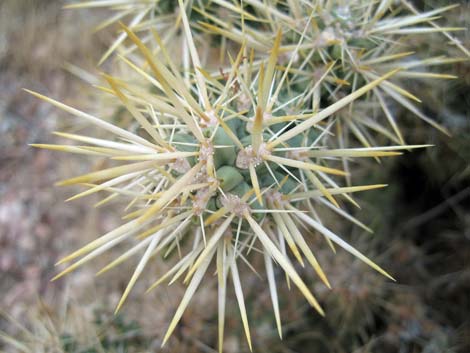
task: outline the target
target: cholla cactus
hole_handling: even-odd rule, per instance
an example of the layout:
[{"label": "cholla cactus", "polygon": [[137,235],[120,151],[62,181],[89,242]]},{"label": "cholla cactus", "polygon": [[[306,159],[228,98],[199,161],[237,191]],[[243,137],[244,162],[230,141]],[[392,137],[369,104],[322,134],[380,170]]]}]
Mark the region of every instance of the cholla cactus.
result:
[{"label": "cholla cactus", "polygon": [[[323,109],[315,103],[318,85],[307,83],[299,94],[298,81],[305,67],[296,65],[296,58],[304,51],[311,15],[297,40],[291,33],[286,33],[295,42],[288,58],[280,68],[278,64],[283,52],[283,30],[277,30],[271,46],[264,45],[265,56],[257,57],[247,49],[253,39],[241,35],[240,48],[221,75],[203,69],[183,3],[179,0],[181,25],[191,60],[190,75],[182,72],[155,30],[152,35],[159,48],[157,56],[128,26],[122,25],[125,36],[131,40],[146,62],[147,71],[132,59],[122,58],[152,90],[110,75],[104,75],[110,88],[103,88],[120,102],[141,127],[140,131],[133,132],[34,92],[32,94],[115,135],[106,139],[63,133],[57,135],[88,144],[78,146],[41,144],[34,146],[68,152],[106,157],[125,164],[65,180],[60,185],[82,185],[89,188],[70,199],[75,199],[101,191],[111,192],[100,204],[104,204],[117,197],[128,199],[126,223],[60,260],[59,265],[76,260],[53,279],[59,278],[121,243],[131,243],[130,248],[98,273],[104,273],[134,256],[143,253],[116,309],[120,309],[150,260],[159,255],[177,254],[173,267],[152,285],[149,290],[166,281],[172,283],[181,278],[188,287],[162,341],[167,341],[213,262],[218,278],[219,350],[223,344],[227,281],[231,276],[249,348],[252,344],[239,269],[240,260],[256,271],[249,262],[254,255],[263,257],[278,333],[282,336],[274,263],[280,267],[318,313],[324,315],[320,305],[298,273],[290,255],[303,267],[306,260],[326,287],[331,287],[327,277],[309,245],[309,238],[313,230],[322,235],[330,246],[338,245],[390,279],[389,274],[325,226],[315,211],[318,206],[326,206],[348,220],[369,229],[340,207],[339,198],[358,205],[349,194],[385,186],[373,185],[340,187],[335,177],[349,174],[337,166],[344,158],[396,156],[401,150],[425,146],[397,146],[354,148],[328,148],[330,139],[338,125],[337,117],[354,101],[379,87],[393,87],[387,80],[401,70],[396,68],[380,75],[373,74],[353,85],[352,92],[345,94]],[[322,84],[334,65],[330,65],[317,81]]]},{"label": "cholla cactus", "polygon": [[[337,134],[337,144],[351,135],[366,148],[377,144],[374,133],[400,144],[405,143],[394,113],[389,101],[410,111],[419,118],[448,135],[448,130],[422,112],[416,103],[421,103],[420,99],[406,89],[407,80],[450,79],[457,77],[432,71],[433,66],[453,63],[464,59],[441,56],[429,58],[415,54],[413,43],[430,34],[439,32],[454,44],[469,58],[470,53],[458,40],[451,36],[451,32],[464,29],[455,27],[440,27],[434,22],[441,14],[459,5],[452,5],[419,14],[407,0],[393,1],[343,0],[306,2],[293,0],[281,5],[278,1],[247,0],[238,5],[237,13],[241,13],[243,5],[252,7],[255,19],[240,21],[236,24],[226,23],[213,14],[213,5],[203,11],[208,20],[195,27],[240,43],[244,41],[262,57],[273,39],[273,29],[281,27],[285,35],[280,51],[286,63],[292,56],[296,64],[283,69],[289,71],[293,89],[297,89],[302,96],[299,100],[303,106],[310,104],[313,111],[319,109],[323,100],[334,101],[363,84],[376,79],[391,70],[401,68],[400,72],[371,90],[367,102],[367,114],[362,107],[355,111],[353,105],[339,116],[342,133]],[[219,1],[220,6],[233,11],[234,5],[227,1]],[[293,52],[301,36],[305,37],[299,49]]]}]

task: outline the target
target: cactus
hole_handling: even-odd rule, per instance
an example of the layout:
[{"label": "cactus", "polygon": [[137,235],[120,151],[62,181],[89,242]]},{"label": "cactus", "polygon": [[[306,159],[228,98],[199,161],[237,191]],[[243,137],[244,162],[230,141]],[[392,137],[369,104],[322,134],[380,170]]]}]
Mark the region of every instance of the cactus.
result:
[{"label": "cactus", "polygon": [[[105,24],[113,22],[127,15],[135,16],[129,26],[121,24],[122,33],[102,58],[102,62],[118,49],[122,52],[121,60],[134,72],[136,80],[104,74],[107,87],[103,87],[139,126],[135,132],[35,92],[30,93],[110,134],[109,139],[66,133],[56,134],[85,145],[34,144],[36,147],[107,158],[121,164],[62,181],[59,185],[82,185],[88,189],[69,199],[76,199],[102,191],[111,193],[100,204],[119,198],[128,200],[123,224],[60,260],[58,264],[70,264],[53,279],[58,279],[120,244],[130,243],[129,249],[97,273],[102,274],[134,256],[140,256],[138,264],[116,308],[117,313],[149,262],[158,256],[171,259],[173,266],[148,289],[180,279],[188,286],[163,339],[163,345],[168,340],[205,275],[212,273],[211,264],[217,275],[219,352],[223,347],[225,312],[228,278],[232,281],[248,345],[252,349],[250,330],[239,266],[243,262],[256,273],[251,261],[255,257],[262,257],[278,333],[282,337],[275,264],[282,269],[288,282],[294,284],[319,315],[325,314],[319,302],[299,274],[295,263],[310,265],[323,285],[330,289],[330,281],[309,244],[313,233],[319,233],[331,248],[340,247],[393,281],[392,276],[326,226],[318,215],[317,208],[324,206],[362,228],[369,229],[340,206],[345,202],[358,206],[351,193],[379,188],[386,185],[352,185],[349,161],[364,157],[377,159],[399,155],[404,151],[429,145],[406,145],[386,101],[391,97],[424,120],[432,122],[407,100],[418,98],[389,80],[398,77],[425,77],[452,78],[445,75],[411,70],[424,65],[451,63],[458,60],[439,58],[402,62],[409,52],[395,52],[394,36],[435,31],[448,35],[453,28],[434,27],[434,16],[451,8],[447,7],[419,15],[398,16],[390,2],[355,1],[349,7],[328,5],[320,13],[321,1],[315,6],[299,1],[288,1],[286,5],[250,0],[246,8],[221,0],[209,5],[241,16],[235,27],[225,28],[206,2],[190,10],[205,20],[200,21],[187,14],[188,8],[181,0],[175,9],[166,2],[125,1],[119,12]],[[195,34],[202,38],[204,30],[230,50],[227,55],[229,64],[220,71],[208,65],[204,68]],[[182,67],[168,46],[172,36],[161,39],[152,19],[143,19],[156,14],[176,19],[176,25],[166,23],[185,44]],[[379,133],[397,144],[377,146],[378,140],[363,132],[363,127]],[[355,136],[363,146],[359,148],[346,145],[349,136]],[[74,5],[79,7],[113,3],[97,1]],[[152,29],[142,39],[136,32],[136,28]],[[131,43],[132,52],[119,47],[126,40]],[[409,27],[425,22],[427,27]],[[391,129],[377,119],[390,123]],[[346,176],[348,185],[342,186]]]}]

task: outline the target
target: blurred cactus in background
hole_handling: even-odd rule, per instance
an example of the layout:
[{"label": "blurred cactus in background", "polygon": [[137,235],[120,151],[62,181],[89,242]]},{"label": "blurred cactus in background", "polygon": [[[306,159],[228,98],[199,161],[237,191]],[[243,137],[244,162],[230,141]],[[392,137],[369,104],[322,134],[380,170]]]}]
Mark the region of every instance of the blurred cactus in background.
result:
[{"label": "blurred cactus in background", "polygon": [[[385,158],[419,153],[436,142],[425,134],[410,134],[410,125],[417,125],[406,114],[430,124],[443,137],[455,128],[442,111],[433,111],[426,106],[429,95],[420,87],[441,87],[439,82],[456,79],[456,65],[465,65],[470,54],[458,36],[464,28],[444,23],[440,17],[453,12],[458,4],[422,10],[408,0],[227,1],[101,0],[68,3],[66,8],[103,8],[109,16],[95,29],[118,28],[118,33],[97,64],[107,72],[98,78],[70,64],[68,70],[96,86],[100,93],[94,98],[87,93],[91,114],[34,91],[27,91],[92,127],[94,133],[54,132],[74,144],[33,143],[34,147],[94,157],[104,161],[89,173],[61,181],[57,185],[85,187],[68,201],[96,194],[107,193],[95,206],[123,203],[122,224],[59,260],[58,265],[69,264],[53,278],[58,279],[92,260],[98,260],[110,252],[115,258],[98,271],[98,276],[135,259],[137,263],[115,308],[117,314],[141,276],[153,279],[148,292],[165,283],[181,282],[186,289],[160,343],[164,345],[175,331],[198,288],[216,288],[212,299],[218,303],[216,332],[207,334],[211,346],[217,339],[219,352],[243,351],[239,332],[233,333],[231,296],[236,301],[248,350],[257,345],[260,351],[306,351],[301,342],[311,338],[315,352],[373,351],[380,345],[395,342],[394,335],[420,346],[425,352],[454,352],[442,329],[429,323],[423,303],[416,303],[411,314],[407,303],[420,300],[394,282],[396,257],[411,249],[394,239],[384,240],[389,202],[375,198],[359,204],[355,192],[384,188],[393,177]],[[105,348],[102,337],[95,337],[96,351],[118,351],[134,344]],[[66,352],[77,351],[63,347],[84,347],[72,336],[65,345],[61,340],[54,343]],[[150,265],[154,262],[165,264],[166,271],[156,279]],[[435,35],[442,44],[437,50],[421,49]],[[416,337],[402,337],[407,328],[399,325],[416,325]],[[422,334],[435,337],[429,348],[418,341]],[[383,336],[370,337],[371,330],[383,326]],[[366,210],[366,223],[354,210],[363,206]],[[302,296],[321,317],[306,310]],[[363,233],[372,233],[374,227],[380,232],[373,240]],[[4,340],[21,346],[9,336],[3,335]],[[273,314],[266,316],[268,301]],[[284,342],[274,341],[274,331]],[[43,332],[62,332],[44,327]]]}]

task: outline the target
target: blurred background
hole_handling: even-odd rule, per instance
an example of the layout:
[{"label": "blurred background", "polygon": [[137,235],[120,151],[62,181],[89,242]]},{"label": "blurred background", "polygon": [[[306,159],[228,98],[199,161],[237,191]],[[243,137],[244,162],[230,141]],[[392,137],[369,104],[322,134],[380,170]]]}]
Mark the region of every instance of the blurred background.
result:
[{"label": "blurred background", "polygon": [[[27,144],[58,142],[51,132],[76,130],[73,118],[28,95],[22,88],[32,89],[91,113],[101,101],[96,89],[82,79],[89,77],[83,72],[98,73],[96,64],[115,34],[116,28],[93,33],[93,28],[107,16],[106,11],[62,10],[63,2],[54,0],[1,0],[0,8],[0,351],[11,352],[152,352],[159,350],[162,336],[184,290],[179,283],[144,295],[144,290],[165,267],[165,263],[153,264],[137,285],[121,313],[114,317],[114,308],[132,272],[132,267],[122,267],[96,279],[95,272],[108,262],[113,253],[56,282],[49,282],[55,273],[54,263],[63,255],[120,224],[120,205],[94,209],[92,205],[100,199],[95,196],[64,204],[76,189],[53,187],[56,181],[99,167],[96,160],[32,148]],[[278,340],[265,283],[250,272],[244,278],[255,352],[418,352],[433,353],[470,352],[470,65],[468,61],[450,65],[443,71],[459,76],[457,80],[438,82],[415,88],[414,92],[423,100],[423,110],[450,130],[453,136],[449,137],[403,113],[400,122],[406,132],[405,140],[412,144],[429,143],[435,146],[370,166],[365,174],[356,176],[356,184],[388,183],[388,188],[361,194],[362,210],[355,215],[375,230],[372,236],[357,228],[331,219],[334,228],[393,275],[398,282],[391,283],[345,253],[332,254],[329,248],[317,251],[335,289],[327,292],[313,282],[313,274],[304,269],[303,277],[319,296],[327,314],[324,320],[314,314],[296,290],[280,289],[284,339]],[[163,352],[215,352],[217,337],[216,290],[209,279],[192,301],[175,334]],[[225,352],[248,352],[236,305],[228,305]],[[470,28],[470,3],[461,0],[461,6],[446,14],[441,24]],[[431,55],[443,54],[442,37],[429,35],[430,40],[417,44]],[[422,9],[447,5],[449,1],[414,2]],[[470,35],[467,31],[459,34],[464,46],[470,49]],[[449,48],[447,56],[462,57],[457,49]],[[77,67],[85,70],[77,77]]]}]

